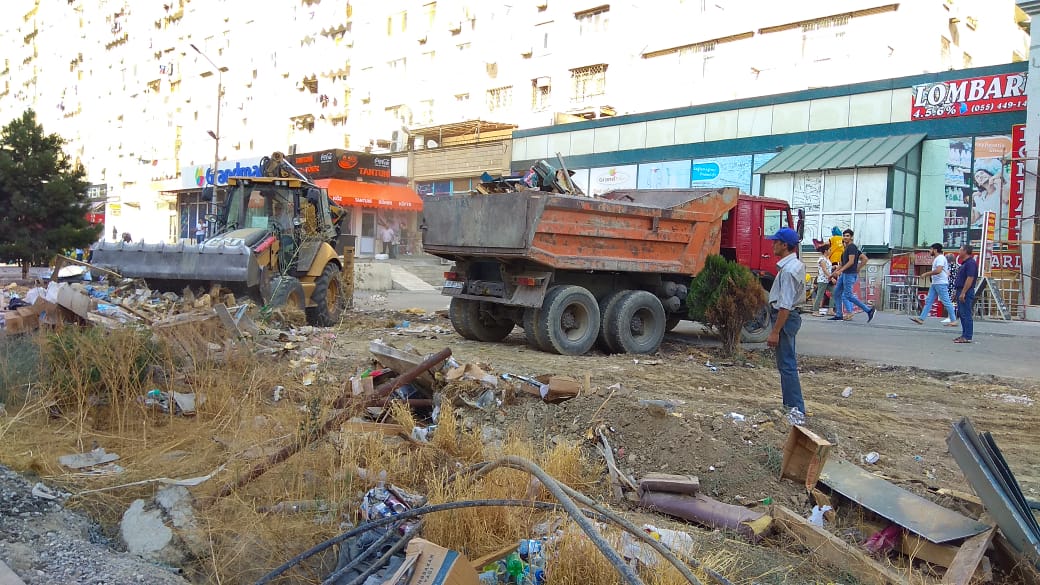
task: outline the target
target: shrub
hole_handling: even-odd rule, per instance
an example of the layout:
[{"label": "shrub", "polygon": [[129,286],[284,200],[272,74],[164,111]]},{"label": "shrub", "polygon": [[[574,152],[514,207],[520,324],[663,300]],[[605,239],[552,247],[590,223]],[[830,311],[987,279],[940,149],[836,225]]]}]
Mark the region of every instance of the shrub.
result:
[{"label": "shrub", "polygon": [[717,255],[707,256],[703,270],[692,279],[687,298],[690,318],[710,326],[718,332],[725,354],[732,355],[739,347],[741,333],[745,323],[752,319],[766,301],[766,294],[757,277],[746,267]]}]

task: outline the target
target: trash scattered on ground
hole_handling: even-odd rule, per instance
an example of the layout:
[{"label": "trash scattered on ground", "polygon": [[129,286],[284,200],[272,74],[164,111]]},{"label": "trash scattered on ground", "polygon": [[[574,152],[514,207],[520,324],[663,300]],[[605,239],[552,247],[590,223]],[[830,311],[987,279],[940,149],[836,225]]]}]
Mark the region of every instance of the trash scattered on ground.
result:
[{"label": "trash scattered on ground", "polygon": [[877,463],[880,459],[879,453],[873,451],[864,455],[862,459],[865,463],[873,465]]},{"label": "trash scattered on ground", "polygon": [[1031,406],[1034,404],[1034,400],[1028,396],[1022,395],[1000,394],[989,394],[986,396],[995,398],[1005,403],[1012,404],[1017,404],[1027,406]]},{"label": "trash scattered on ground", "polygon": [[65,455],[58,458],[59,463],[64,466],[76,470],[94,467],[120,460],[120,456],[115,453],[109,453],[103,448],[99,447],[89,452],[76,454]]},{"label": "trash scattered on ground", "polygon": [[842,391],[841,396],[844,398],[848,398],[852,396],[853,390],[851,387],[847,387]]},{"label": "trash scattered on ground", "polygon": [[817,505],[812,508],[809,518],[808,519],[809,523],[821,527],[824,525],[824,517],[826,513],[832,510],[831,506],[827,505],[821,506]]}]

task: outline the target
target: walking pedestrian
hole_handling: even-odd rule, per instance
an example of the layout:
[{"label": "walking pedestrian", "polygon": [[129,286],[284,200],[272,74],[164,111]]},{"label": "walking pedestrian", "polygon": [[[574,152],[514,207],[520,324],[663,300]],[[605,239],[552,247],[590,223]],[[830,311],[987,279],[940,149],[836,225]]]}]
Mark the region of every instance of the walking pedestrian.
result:
[{"label": "walking pedestrian", "polygon": [[[848,304],[857,306],[866,313],[868,324],[874,318],[876,310],[862,302],[855,293],[854,288],[858,278],[859,263],[868,259],[853,242],[854,232],[850,229],[845,229],[842,234],[844,249],[840,266],[831,274],[831,279],[835,284],[835,316],[828,319],[836,321],[852,319],[851,306],[845,306]],[[844,314],[849,311],[848,317]]]},{"label": "walking pedestrian", "polygon": [[930,246],[929,251],[933,259],[932,264],[932,269],[921,276],[931,276],[931,282],[924,306],[919,316],[910,316],[911,320],[918,324],[923,324],[927,318],[934,301],[938,298],[945,308],[948,316],[943,322],[949,326],[956,326],[956,311],[950,298],[949,291],[949,264],[943,252],[943,246],[939,243],[935,243]]},{"label": "walking pedestrian", "polygon": [[805,267],[795,252],[800,239],[796,231],[790,228],[780,228],[774,235],[767,238],[773,241],[773,254],[780,259],[777,263],[778,273],[770,289],[768,301],[773,323],[767,344],[776,349],[776,363],[780,377],[783,405],[788,411],[788,419],[793,424],[803,424],[805,420],[805,407],[798,372],[796,348],[796,337],[801,325],[801,317],[796,308],[804,299]]},{"label": "walking pedestrian", "polygon": [[973,305],[975,298],[975,285],[978,279],[978,264],[973,255],[973,247],[969,244],[963,244],[959,250],[958,259],[960,264],[955,283],[958,316],[961,324],[962,335],[954,339],[954,343],[972,343],[973,333]]},{"label": "walking pedestrian", "polygon": [[814,296],[813,307],[814,314],[818,314],[822,316],[827,314],[827,309],[822,307],[822,303],[828,291],[832,291],[832,306],[833,304],[833,286],[830,281],[832,266],[829,256],[830,246],[830,242],[822,242],[817,246],[817,250],[820,254],[817,264],[817,268],[818,274],[816,278],[816,287]]}]

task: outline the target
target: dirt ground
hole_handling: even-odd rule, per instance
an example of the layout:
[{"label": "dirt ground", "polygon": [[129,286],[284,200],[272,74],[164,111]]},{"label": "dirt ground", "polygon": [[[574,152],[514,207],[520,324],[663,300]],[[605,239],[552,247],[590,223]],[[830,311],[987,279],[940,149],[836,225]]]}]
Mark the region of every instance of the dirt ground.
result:
[{"label": "dirt ground", "polygon": [[[737,361],[719,357],[711,342],[693,345],[668,339],[656,356],[590,354],[578,357],[551,355],[527,347],[519,328],[500,344],[467,341],[456,335],[398,335],[374,334],[399,347],[412,346],[424,355],[450,346],[457,362],[486,364],[492,372],[527,375],[554,374],[591,379],[591,393],[554,406],[525,397],[501,410],[507,425],[525,429],[534,438],[578,440],[600,420],[611,429],[610,438],[623,470],[637,477],[652,471],[698,475],[711,496],[734,503],[800,493],[790,481],[777,481],[776,470],[789,426],[782,416],[778,377],[770,350],[752,351]],[[1040,495],[1040,435],[1032,431],[1040,424],[1040,413],[1033,402],[1039,399],[1040,383],[898,367],[870,366],[832,359],[802,357],[799,364],[809,419],[808,427],[833,443],[832,455],[859,463],[865,453],[878,452],[881,460],[869,469],[912,486],[970,489],[944,444],[954,422],[967,415],[980,431],[990,431],[1005,454],[1027,498]],[[676,404],[674,415],[640,404],[639,400],[665,400]],[[368,339],[343,340],[343,348],[361,352]],[[438,317],[429,322],[450,329],[448,320]],[[841,396],[846,388],[852,388],[850,397]]]}]

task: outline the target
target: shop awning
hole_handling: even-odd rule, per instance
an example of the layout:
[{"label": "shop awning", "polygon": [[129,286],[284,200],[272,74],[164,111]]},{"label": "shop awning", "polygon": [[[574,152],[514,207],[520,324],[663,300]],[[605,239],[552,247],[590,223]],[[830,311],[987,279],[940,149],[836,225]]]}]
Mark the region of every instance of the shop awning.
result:
[{"label": "shop awning", "polygon": [[407,187],[397,185],[377,184],[338,179],[323,179],[314,181],[319,186],[327,189],[331,198],[339,205],[348,206],[356,206],[389,209],[421,211],[423,206],[422,200],[415,191]]},{"label": "shop awning", "polygon": [[924,139],[925,134],[914,134],[887,137],[798,145],[787,148],[774,158],[757,168],[754,172],[760,174],[790,173],[806,171],[893,166],[904,156]]}]

